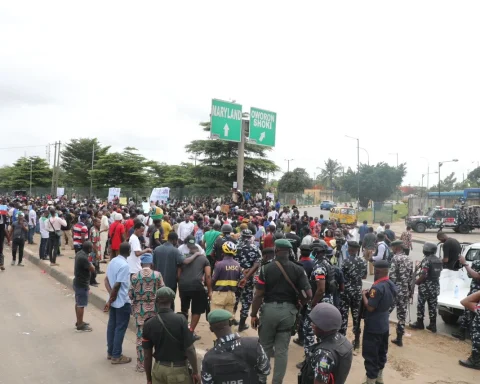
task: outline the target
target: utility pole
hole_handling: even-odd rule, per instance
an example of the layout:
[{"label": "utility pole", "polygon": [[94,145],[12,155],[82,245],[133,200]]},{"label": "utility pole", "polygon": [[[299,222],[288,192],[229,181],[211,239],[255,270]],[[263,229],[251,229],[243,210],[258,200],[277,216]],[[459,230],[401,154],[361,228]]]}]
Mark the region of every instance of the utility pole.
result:
[{"label": "utility pole", "polygon": [[242,120],[241,131],[241,140],[238,144],[238,151],[237,174],[237,190],[242,191],[243,193],[244,170],[244,163],[245,141],[245,134],[248,128],[249,122],[248,120]]},{"label": "utility pole", "polygon": [[360,150],[359,143],[359,138],[354,137],[346,135],[345,136],[352,139],[357,140],[357,209],[359,209],[360,205],[360,170],[359,151]]},{"label": "utility pole", "polygon": [[55,189],[54,191],[56,196],[56,190],[58,187],[58,182],[60,170],[60,161],[61,147],[61,143],[59,140],[58,145],[57,155],[57,159],[56,168],[57,166],[55,185]]},{"label": "utility pole", "polygon": [[92,148],[92,153],[91,168],[92,174],[91,172],[91,177],[90,194],[90,199],[93,195],[93,177],[94,161],[95,147],[95,143],[93,143]]},{"label": "utility pole", "polygon": [[34,160],[30,159],[30,194],[29,192],[30,199],[32,196],[32,182],[33,166],[33,161]]},{"label": "utility pole", "polygon": [[55,181],[56,165],[57,151],[57,142],[55,142],[54,158],[54,162],[52,170],[52,179],[51,192],[52,197],[54,193]]}]

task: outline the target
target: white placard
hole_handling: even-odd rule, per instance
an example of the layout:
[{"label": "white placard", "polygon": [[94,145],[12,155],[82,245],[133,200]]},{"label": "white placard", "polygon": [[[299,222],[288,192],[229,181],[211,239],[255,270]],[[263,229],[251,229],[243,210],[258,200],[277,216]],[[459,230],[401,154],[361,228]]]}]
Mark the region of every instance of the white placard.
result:
[{"label": "white placard", "polygon": [[272,202],[274,199],[274,193],[268,192],[266,194],[266,198],[271,198]]},{"label": "white placard", "polygon": [[155,204],[157,201],[162,202],[166,202],[169,197],[170,189],[169,187],[163,187],[159,188],[153,188],[150,197],[149,201],[152,202],[152,200]]},{"label": "white placard", "polygon": [[119,198],[120,196],[120,194],[121,188],[119,188],[111,187],[110,189],[109,187],[108,198],[108,202],[112,202],[115,196]]},{"label": "white placard", "polygon": [[65,189],[64,187],[57,187],[57,197],[62,197],[64,195]]},{"label": "white placard", "polygon": [[233,188],[236,189],[237,189],[238,184],[237,183],[235,180],[233,183]]}]

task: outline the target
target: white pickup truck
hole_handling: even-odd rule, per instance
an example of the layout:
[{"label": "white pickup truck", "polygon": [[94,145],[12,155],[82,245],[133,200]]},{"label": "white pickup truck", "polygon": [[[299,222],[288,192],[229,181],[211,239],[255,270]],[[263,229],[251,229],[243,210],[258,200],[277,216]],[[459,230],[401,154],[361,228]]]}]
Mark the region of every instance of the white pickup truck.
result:
[{"label": "white pickup truck", "polygon": [[[464,313],[464,308],[461,304],[460,301],[467,296],[470,288],[471,279],[464,267],[459,270],[455,271],[445,269],[441,272],[440,281],[440,294],[438,298],[438,313],[446,324],[455,324]],[[480,260],[480,243],[461,243],[462,249],[462,254],[465,258],[467,263],[471,265],[474,260]],[[437,248],[437,256],[443,259],[443,254],[442,243]],[[456,286],[458,286],[458,293],[455,294]]]}]

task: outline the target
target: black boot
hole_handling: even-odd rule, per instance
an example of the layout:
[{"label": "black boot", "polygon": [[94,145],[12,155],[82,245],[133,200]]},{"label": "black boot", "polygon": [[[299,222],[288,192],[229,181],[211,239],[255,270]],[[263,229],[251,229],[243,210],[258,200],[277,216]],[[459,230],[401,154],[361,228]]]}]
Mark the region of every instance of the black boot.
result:
[{"label": "black boot", "polygon": [[426,329],[425,328],[424,324],[423,319],[417,319],[417,322],[410,324],[410,328],[424,330],[422,329]]},{"label": "black boot", "polygon": [[475,369],[480,370],[480,354],[471,352],[473,353],[472,354],[467,360],[459,360],[459,364],[465,367]]},{"label": "black boot", "polygon": [[436,318],[434,319],[430,319],[430,324],[425,328],[428,330],[432,332],[432,333],[436,333],[437,332],[436,319]]},{"label": "black boot", "polygon": [[457,332],[453,332],[452,335],[454,337],[460,340],[464,341],[466,338],[466,329],[464,328],[460,328]]},{"label": "black boot", "polygon": [[403,347],[403,340],[402,342],[403,335],[399,334],[397,334],[397,338],[390,341],[400,347]]},{"label": "black boot", "polygon": [[360,335],[356,335],[353,343],[354,347],[354,350],[358,350],[360,347]]},{"label": "black boot", "polygon": [[245,325],[246,319],[246,317],[241,317],[240,320],[238,330],[238,332],[241,332],[248,329],[249,327],[246,323]]}]

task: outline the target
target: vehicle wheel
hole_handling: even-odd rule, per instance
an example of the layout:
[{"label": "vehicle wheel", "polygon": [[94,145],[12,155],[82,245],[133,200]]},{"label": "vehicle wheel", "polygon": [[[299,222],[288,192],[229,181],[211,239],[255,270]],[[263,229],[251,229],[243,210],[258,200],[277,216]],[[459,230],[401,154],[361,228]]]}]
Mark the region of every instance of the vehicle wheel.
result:
[{"label": "vehicle wheel", "polygon": [[415,227],[415,231],[420,233],[424,233],[426,230],[427,229],[425,224],[423,223],[418,223]]},{"label": "vehicle wheel", "polygon": [[454,229],[453,229],[455,233],[459,233],[458,227],[454,227]]},{"label": "vehicle wheel", "polygon": [[470,229],[468,225],[464,224],[463,224],[458,227],[458,231],[462,234],[468,234],[470,231]]},{"label": "vehicle wheel", "polygon": [[447,313],[441,315],[442,319],[446,324],[451,325],[455,325],[457,322],[459,318],[459,316],[453,314]]}]

